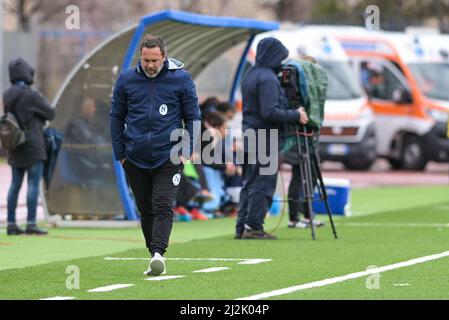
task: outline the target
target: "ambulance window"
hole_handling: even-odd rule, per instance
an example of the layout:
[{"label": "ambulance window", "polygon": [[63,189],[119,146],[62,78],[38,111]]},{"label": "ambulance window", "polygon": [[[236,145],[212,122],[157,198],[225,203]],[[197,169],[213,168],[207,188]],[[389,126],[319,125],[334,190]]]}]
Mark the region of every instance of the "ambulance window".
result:
[{"label": "ambulance window", "polygon": [[361,97],[362,93],[360,86],[357,82],[353,72],[350,67],[346,62],[342,62],[328,61],[320,60],[319,63],[324,69],[326,71],[328,78],[327,99],[336,100],[356,99]]},{"label": "ambulance window", "polygon": [[384,68],[385,82],[386,100],[393,100],[393,93],[396,89],[400,89],[404,91],[407,91],[407,89],[400,80],[396,76],[396,75],[391,72],[388,68]]},{"label": "ambulance window", "polygon": [[395,62],[391,61],[392,64],[403,74],[404,74],[404,72],[400,66]]},{"label": "ambulance window", "polygon": [[429,62],[423,63],[414,63],[409,65],[410,70],[418,85],[422,92],[428,97],[432,99],[449,100],[449,63]]},{"label": "ambulance window", "polygon": [[[393,101],[393,92],[397,89],[401,89],[406,91],[407,89],[403,82],[396,73],[391,70],[388,66],[382,63],[372,62],[362,62],[361,67],[361,71],[362,83],[367,95],[371,98],[383,100]],[[390,67],[394,68],[393,66]]]}]

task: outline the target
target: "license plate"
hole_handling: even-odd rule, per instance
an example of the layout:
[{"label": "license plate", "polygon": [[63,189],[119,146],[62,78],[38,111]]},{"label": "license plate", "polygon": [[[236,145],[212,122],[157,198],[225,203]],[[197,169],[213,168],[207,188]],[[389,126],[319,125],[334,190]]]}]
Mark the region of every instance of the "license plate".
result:
[{"label": "license plate", "polygon": [[332,144],[328,146],[328,153],[332,155],[347,155],[349,150],[348,151],[348,146],[344,144]]}]

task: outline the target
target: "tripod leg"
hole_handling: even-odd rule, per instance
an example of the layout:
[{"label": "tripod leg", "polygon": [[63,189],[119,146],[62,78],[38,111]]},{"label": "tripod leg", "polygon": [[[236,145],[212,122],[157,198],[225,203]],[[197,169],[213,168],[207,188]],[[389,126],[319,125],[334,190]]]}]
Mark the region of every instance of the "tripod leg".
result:
[{"label": "tripod leg", "polygon": [[316,227],[314,222],[315,220],[315,214],[313,210],[312,203],[314,197],[312,169],[311,160],[311,156],[309,148],[309,140],[305,126],[303,126],[304,139],[305,159],[305,172],[307,183],[306,185],[307,189],[307,207],[308,205],[310,223],[312,234],[312,238],[315,240]]},{"label": "tripod leg", "polygon": [[315,221],[315,214],[313,210],[312,203],[314,195],[312,184],[311,174],[310,167],[310,163],[307,163],[311,160],[309,158],[305,165],[306,167],[306,171],[305,169],[306,175],[307,183],[306,187],[308,188],[307,195],[307,204],[309,215],[310,225],[311,227],[312,239],[315,240],[316,229],[314,221]]},{"label": "tripod leg", "polygon": [[[308,206],[307,184],[307,181],[305,173],[306,169],[305,168],[305,161],[303,152],[302,152],[299,140],[299,136],[298,139],[298,147],[299,165],[301,180],[301,188],[304,199],[300,202],[304,205],[304,200],[306,200]],[[312,237],[313,241],[315,239],[315,235],[312,229]]]},{"label": "tripod leg", "polygon": [[316,178],[317,178],[318,188],[319,188],[324,200],[331,225],[334,237],[336,239],[338,238],[335,226],[333,221],[332,214],[328,200],[327,194],[323,180],[315,148],[314,147],[312,143],[312,164],[314,173]]},{"label": "tripod leg", "polygon": [[310,222],[312,239],[315,240],[316,236],[314,220],[314,213],[312,207],[312,199],[313,195],[310,186],[310,171],[308,170],[307,161],[309,161],[305,155],[300,165],[301,174],[302,178],[302,190],[304,197],[305,202],[303,203],[306,207],[305,213],[309,213],[309,217]]},{"label": "tripod leg", "polygon": [[300,161],[300,170],[302,182],[301,184],[309,215],[312,237],[314,241],[316,238],[314,219],[314,213],[312,207],[313,192],[311,184],[311,173],[310,158],[308,152],[308,148],[307,144],[308,144],[307,138],[308,137],[304,136],[304,141],[305,149],[304,151],[301,145],[299,136],[297,134],[297,140],[299,157]]}]

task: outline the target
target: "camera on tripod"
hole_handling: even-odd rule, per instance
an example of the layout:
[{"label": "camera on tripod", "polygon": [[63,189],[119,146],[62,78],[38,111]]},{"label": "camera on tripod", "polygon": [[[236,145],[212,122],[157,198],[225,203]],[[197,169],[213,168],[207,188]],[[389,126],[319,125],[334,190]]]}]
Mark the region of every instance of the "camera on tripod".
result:
[{"label": "camera on tripod", "polygon": [[319,65],[305,60],[288,60],[282,67],[281,71],[278,76],[278,80],[285,91],[288,101],[288,108],[297,109],[301,106],[304,107],[309,119],[309,123],[305,126],[310,130],[318,132],[322,125],[324,118],[324,108],[326,96],[328,80],[326,71]]},{"label": "camera on tripod", "polygon": [[302,102],[300,91],[298,85],[299,81],[299,77],[297,68],[292,65],[284,65],[278,77],[280,82],[286,93],[287,99],[288,99],[289,107],[297,109],[300,104],[301,106]]},{"label": "camera on tripod", "polygon": [[317,154],[317,148],[320,128],[324,119],[324,107],[327,89],[327,74],[319,65],[306,61],[295,61],[289,60],[283,66],[278,78],[282,87],[284,88],[288,101],[289,108],[296,109],[302,106],[305,110],[309,119],[308,125],[290,124],[286,124],[287,137],[282,151],[286,160],[289,154],[294,154],[294,159],[289,163],[293,165],[298,165],[301,175],[301,182],[302,196],[300,201],[306,205],[305,209],[309,213],[311,222],[312,239],[315,239],[314,213],[312,209],[312,202],[314,199],[314,189],[317,187],[321,199],[325,201],[326,207],[333,231],[334,237],[337,238],[337,234],[334,225],[326,191],[321,173],[320,167]]}]

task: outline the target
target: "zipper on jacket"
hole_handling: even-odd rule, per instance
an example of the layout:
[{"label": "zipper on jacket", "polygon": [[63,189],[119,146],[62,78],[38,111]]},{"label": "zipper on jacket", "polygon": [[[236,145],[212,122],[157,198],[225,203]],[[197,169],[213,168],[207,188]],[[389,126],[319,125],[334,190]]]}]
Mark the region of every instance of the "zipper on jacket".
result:
[{"label": "zipper on jacket", "polygon": [[152,92],[154,85],[154,80],[150,78],[151,84],[149,92],[149,101],[150,105],[149,116],[148,122],[149,120],[148,127],[148,143],[150,143],[150,141],[149,141],[151,137],[150,132],[151,134],[152,122],[153,104],[153,92]]}]

